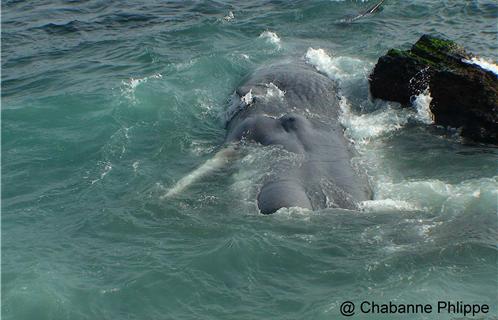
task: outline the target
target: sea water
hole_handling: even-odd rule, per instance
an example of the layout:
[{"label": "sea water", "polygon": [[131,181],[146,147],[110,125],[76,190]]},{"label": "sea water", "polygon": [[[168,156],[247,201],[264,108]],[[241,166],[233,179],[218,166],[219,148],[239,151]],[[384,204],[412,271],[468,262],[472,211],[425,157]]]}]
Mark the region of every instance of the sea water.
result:
[{"label": "sea water", "polygon": [[[407,319],[407,315],[364,314],[358,308],[362,300],[383,304],[431,304],[435,309],[439,300],[490,305],[490,312],[479,316],[492,319],[498,315],[497,148],[463,142],[456,129],[433,126],[429,108],[430,89],[414,99],[414,108],[404,109],[394,103],[370,100],[367,79],[377,59],[390,48],[407,48],[425,33],[447,37],[465,46],[493,68],[498,58],[497,26],[498,6],[495,1],[386,1],[377,12],[348,24],[341,21],[374,5],[376,1],[100,1],[2,1],[2,319],[339,319],[343,301],[356,303],[355,319]],[[282,155],[280,149],[247,145],[239,158],[199,179],[173,197],[163,197],[174,184],[214,156],[224,139],[223,117],[235,89],[247,74],[263,65],[286,59],[302,59],[340,84],[341,123],[358,154],[351,161],[367,172],[374,191],[374,200],[361,203],[361,211],[283,209],[270,216],[259,215],[255,201],[261,176],[272,169],[267,163]],[[410,314],[411,319],[460,319],[461,313]]]}]

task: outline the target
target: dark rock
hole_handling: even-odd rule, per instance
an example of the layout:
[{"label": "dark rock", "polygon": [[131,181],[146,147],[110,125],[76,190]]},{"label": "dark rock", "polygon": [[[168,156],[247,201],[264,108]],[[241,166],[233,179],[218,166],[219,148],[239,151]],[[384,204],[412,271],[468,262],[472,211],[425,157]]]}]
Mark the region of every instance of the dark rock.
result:
[{"label": "dark rock", "polygon": [[490,71],[463,61],[472,59],[473,55],[467,52],[459,45],[451,41],[424,35],[410,49],[405,51],[394,49],[389,50],[385,56],[380,57],[370,77],[370,90],[373,97],[398,102],[405,106],[410,106],[412,97],[423,92],[429,87],[432,98],[430,108],[436,124],[457,128],[461,128],[461,135],[479,142],[498,144],[498,76]]}]

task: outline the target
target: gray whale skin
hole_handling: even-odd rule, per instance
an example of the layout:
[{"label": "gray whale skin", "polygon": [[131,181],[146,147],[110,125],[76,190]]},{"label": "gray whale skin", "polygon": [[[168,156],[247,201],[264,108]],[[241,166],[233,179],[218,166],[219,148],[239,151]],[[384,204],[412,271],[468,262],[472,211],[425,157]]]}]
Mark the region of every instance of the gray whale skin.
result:
[{"label": "gray whale skin", "polygon": [[[266,66],[257,70],[245,80],[235,93],[234,100],[227,112],[226,121],[227,134],[225,142],[229,144],[237,143],[241,140],[258,143],[264,146],[277,145],[289,152],[301,155],[303,160],[299,165],[287,165],[278,175],[274,175],[264,181],[257,197],[259,210],[264,214],[270,214],[284,207],[299,207],[313,210],[330,207],[349,209],[357,209],[360,201],[371,199],[372,195],[366,175],[352,166],[351,159],[354,153],[349,141],[344,137],[344,131],[339,121],[339,102],[336,83],[310,66],[300,61],[292,61]],[[274,90],[278,88],[281,93],[280,97],[267,98],[269,90]]]}]

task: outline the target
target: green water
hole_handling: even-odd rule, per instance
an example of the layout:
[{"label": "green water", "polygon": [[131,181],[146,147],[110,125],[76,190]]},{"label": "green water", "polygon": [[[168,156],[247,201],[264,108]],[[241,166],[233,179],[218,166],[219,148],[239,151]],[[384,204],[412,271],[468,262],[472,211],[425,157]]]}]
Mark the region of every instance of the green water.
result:
[{"label": "green water", "polygon": [[[493,319],[498,315],[498,241],[496,148],[464,144],[455,132],[427,124],[415,110],[401,109],[393,104],[369,101],[367,78],[377,59],[391,47],[407,47],[425,33],[447,36],[492,62],[498,59],[497,25],[498,7],[494,1],[386,1],[379,12],[347,25],[337,21],[373,5],[374,1],[180,1],[140,3],[92,0],[88,1],[3,1],[2,11],[2,319],[339,319],[341,302],[371,300],[381,303],[428,303],[436,306],[438,299],[490,305],[491,311],[483,317]],[[274,156],[268,149],[248,145],[242,158],[198,181],[173,199],[161,198],[173,184],[212,157],[225,138],[222,116],[236,87],[248,73],[265,64],[288,58],[302,58],[340,83],[343,109],[341,120],[359,155],[352,160],[368,172],[374,191],[374,200],[363,203],[361,212],[332,209],[311,212],[286,208],[271,216],[259,215],[255,201],[258,183],[266,168],[264,163]],[[411,314],[410,319],[453,319],[461,314]],[[400,315],[357,314],[352,319],[406,319]]]}]

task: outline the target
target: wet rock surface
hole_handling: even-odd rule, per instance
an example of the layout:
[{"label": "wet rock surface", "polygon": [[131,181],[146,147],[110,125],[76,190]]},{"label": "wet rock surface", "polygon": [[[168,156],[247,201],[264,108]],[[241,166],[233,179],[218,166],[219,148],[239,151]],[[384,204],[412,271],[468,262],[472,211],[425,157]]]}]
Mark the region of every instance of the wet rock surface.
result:
[{"label": "wet rock surface", "polygon": [[405,106],[410,106],[413,97],[423,92],[428,88],[432,97],[430,109],[434,116],[434,123],[440,125],[459,128],[463,137],[479,142],[498,144],[498,75],[477,65],[469,62],[474,56],[459,45],[452,41],[431,36],[424,35],[408,50],[390,49],[385,56],[380,57],[370,77],[370,90],[373,98],[398,102]]}]

